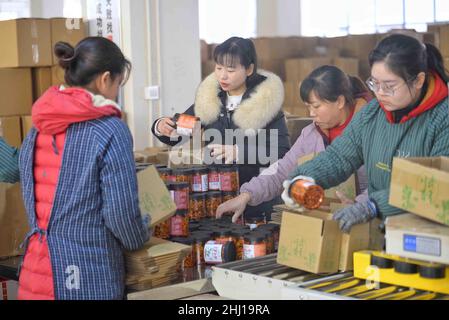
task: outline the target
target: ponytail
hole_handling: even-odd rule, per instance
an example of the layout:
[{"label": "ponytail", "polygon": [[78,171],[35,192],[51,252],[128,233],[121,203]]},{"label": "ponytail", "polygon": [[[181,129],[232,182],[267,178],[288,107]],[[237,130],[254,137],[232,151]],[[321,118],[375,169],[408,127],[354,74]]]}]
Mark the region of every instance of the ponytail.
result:
[{"label": "ponytail", "polygon": [[442,79],[446,82],[449,82],[449,76],[445,68],[443,58],[440,52],[436,47],[431,44],[426,43],[425,45],[427,54],[427,61],[428,69],[437,73],[440,77]]},{"label": "ponytail", "polygon": [[367,94],[371,94],[369,90],[359,77],[348,75],[349,80],[350,80],[352,91],[353,96],[356,97],[362,96]]}]

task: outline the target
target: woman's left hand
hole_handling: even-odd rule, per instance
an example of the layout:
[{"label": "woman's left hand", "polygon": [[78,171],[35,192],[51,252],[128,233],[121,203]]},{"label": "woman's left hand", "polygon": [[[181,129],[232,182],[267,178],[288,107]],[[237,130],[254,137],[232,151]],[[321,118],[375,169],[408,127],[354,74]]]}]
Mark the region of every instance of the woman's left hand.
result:
[{"label": "woman's left hand", "polygon": [[235,162],[238,158],[238,147],[235,145],[210,145],[206,148],[210,149],[210,153],[211,157],[217,159],[215,160],[220,160],[224,159],[226,164],[231,164]]}]

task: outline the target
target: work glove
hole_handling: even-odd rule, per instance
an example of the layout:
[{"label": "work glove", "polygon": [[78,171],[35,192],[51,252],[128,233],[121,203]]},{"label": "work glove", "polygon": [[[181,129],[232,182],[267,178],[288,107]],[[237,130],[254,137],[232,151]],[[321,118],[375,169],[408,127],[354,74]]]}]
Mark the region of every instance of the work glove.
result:
[{"label": "work glove", "polygon": [[233,223],[237,223],[237,222],[242,215],[247,205],[251,199],[251,195],[248,193],[244,192],[237,197],[228,201],[224,203],[219,206],[216,213],[216,217],[217,219],[221,219],[224,214],[228,213],[232,213],[234,214],[232,220]]},{"label": "work glove", "polygon": [[299,180],[303,180],[308,181],[314,184],[315,184],[315,180],[313,178],[304,176],[299,176],[297,177],[296,177],[292,180],[288,180],[284,181],[283,186],[284,190],[281,196],[282,199],[286,205],[287,206],[293,209],[300,210],[298,211],[302,211],[305,209],[300,204],[296,203],[296,201],[291,198],[290,198],[289,194],[290,186]]},{"label": "work glove", "polygon": [[377,217],[377,210],[375,204],[370,200],[362,202],[357,202],[352,205],[338,211],[334,215],[333,219],[339,222],[340,229],[345,233],[350,233],[352,226],[369,222]]},{"label": "work glove", "polygon": [[221,160],[223,159],[225,160],[225,164],[231,164],[235,162],[238,158],[238,149],[237,145],[221,145],[213,144],[206,147],[210,150],[210,153],[211,157],[217,160]]}]

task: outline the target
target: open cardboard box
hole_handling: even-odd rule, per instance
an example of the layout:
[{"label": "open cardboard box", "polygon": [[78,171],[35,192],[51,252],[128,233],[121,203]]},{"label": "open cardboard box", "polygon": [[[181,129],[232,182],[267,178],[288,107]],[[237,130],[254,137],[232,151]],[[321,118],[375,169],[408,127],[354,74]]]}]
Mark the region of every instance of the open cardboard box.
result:
[{"label": "open cardboard box", "polygon": [[176,211],[176,206],[165,184],[154,166],[151,166],[137,174],[138,179],[139,199],[142,215],[147,215],[148,213],[151,217],[151,222],[150,226],[153,227],[161,222],[165,221],[172,216],[173,216]]},{"label": "open cardboard box", "polygon": [[390,195],[389,204],[409,212],[413,213],[441,224],[449,225],[449,158],[442,157],[436,158],[410,158],[406,159],[396,158],[393,161],[393,169],[391,178]]},{"label": "open cardboard box", "polygon": [[332,214],[319,211],[309,211],[299,214],[285,211],[283,214],[277,263],[283,265],[318,274],[325,273],[333,273],[338,271],[339,267],[341,240],[341,233],[337,222],[332,219]]},{"label": "open cardboard box", "polygon": [[371,250],[383,250],[385,237],[380,227],[383,221],[376,219],[368,223],[353,226],[349,234],[341,232],[337,222],[333,220],[333,214],[344,207],[344,205],[331,202],[330,211],[318,210],[301,212],[287,209],[283,214],[279,248],[278,263],[302,270],[314,273],[333,273],[339,271],[345,272],[353,270],[353,254],[358,251],[370,249]]},{"label": "open cardboard box", "polygon": [[386,237],[387,243],[386,250],[388,254],[397,255],[402,257],[438,263],[449,264],[449,227],[436,223],[412,214],[405,214],[403,215],[393,216],[388,218],[386,224]]}]

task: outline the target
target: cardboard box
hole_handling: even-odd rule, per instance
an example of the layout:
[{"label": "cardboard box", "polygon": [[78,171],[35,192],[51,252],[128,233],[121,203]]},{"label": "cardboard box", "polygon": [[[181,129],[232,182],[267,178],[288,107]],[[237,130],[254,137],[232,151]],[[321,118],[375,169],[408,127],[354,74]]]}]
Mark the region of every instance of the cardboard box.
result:
[{"label": "cardboard box", "polygon": [[0,95],[1,99],[0,116],[11,116],[31,114],[31,111],[33,100],[32,84],[31,69],[27,68],[20,68],[16,69],[0,69]]},{"label": "cardboard box", "polygon": [[[56,43],[60,41],[66,42],[70,44],[75,47],[77,44],[87,36],[87,29],[85,24],[82,19],[62,18],[50,18],[51,30],[51,49],[53,53],[53,51]],[[54,54],[52,56],[52,64],[54,65],[58,64],[58,60]]]},{"label": "cardboard box", "polygon": [[409,212],[411,212],[423,217],[439,223],[449,225],[449,198],[448,194],[449,186],[449,158],[443,157],[438,158],[410,158],[406,159],[396,158],[393,161],[393,167],[391,179],[390,196],[389,204]]},{"label": "cardboard box", "polygon": [[367,59],[371,51],[377,46],[378,36],[374,34],[370,35],[351,35],[343,38],[343,46],[342,55],[347,57],[351,57],[361,59]]},{"label": "cardboard box", "polygon": [[0,292],[4,293],[0,295],[0,301],[16,301],[18,298],[18,282],[16,281],[11,281],[3,280],[5,281],[0,280]]},{"label": "cardboard box", "polygon": [[333,59],[333,64],[347,74],[351,76],[358,76],[359,74],[359,60],[354,58],[337,57]]},{"label": "cardboard box", "polygon": [[309,125],[313,122],[313,120],[309,118],[295,117],[287,117],[287,126],[290,137],[291,145],[292,145],[296,142],[300,135],[303,129]]},{"label": "cardboard box", "polygon": [[59,86],[65,84],[65,71],[58,65],[54,65],[56,66],[52,66],[51,70],[52,76],[52,86]]},{"label": "cardboard box", "polygon": [[285,71],[285,60],[281,59],[274,59],[270,60],[262,60],[258,61],[259,65],[258,68],[264,70],[270,71],[278,76],[283,80],[285,80],[286,76]]},{"label": "cardboard box", "polygon": [[45,19],[17,19],[15,20],[0,21],[0,37],[2,40],[2,50],[0,50],[0,68],[31,67],[52,66],[52,61],[51,40],[50,21]]},{"label": "cardboard box", "polygon": [[216,65],[214,60],[209,60],[203,63],[202,64],[202,79],[204,79],[206,78],[213,73],[215,69],[215,65]]},{"label": "cardboard box", "polygon": [[297,117],[306,118],[310,117],[310,113],[308,108],[300,105],[296,105],[290,106],[284,105],[283,110],[286,115],[286,116],[293,117]]},{"label": "cardboard box", "polygon": [[151,216],[151,227],[153,227],[161,222],[165,221],[172,216],[173,216],[176,211],[176,206],[164,182],[163,182],[154,166],[150,166],[149,168],[138,173],[137,178],[138,176],[139,199],[141,212],[144,216],[148,214]]},{"label": "cardboard box", "polygon": [[20,250],[20,245],[24,240],[26,235],[29,230],[28,222],[22,198],[21,189],[19,184],[12,185],[8,184],[0,183],[0,258],[11,257],[23,254],[23,250]]},{"label": "cardboard box", "polygon": [[33,94],[33,101],[35,101],[39,99],[52,85],[52,71],[50,67],[44,67],[40,68],[33,68],[32,71]]},{"label": "cardboard box", "polygon": [[[384,247],[384,241],[385,237],[383,232],[380,230],[379,226],[383,221],[376,219],[368,223],[353,226],[349,234],[342,233],[341,245],[339,263],[339,271],[345,272],[353,270],[354,265],[353,258],[354,253],[363,250],[377,250],[382,251]],[[334,214],[347,206],[340,203],[331,203],[330,208],[332,214]]]},{"label": "cardboard box", "polygon": [[449,25],[441,25],[439,28],[439,38],[438,42],[440,51],[443,56],[449,56],[449,40],[448,42],[449,36]]},{"label": "cardboard box", "polygon": [[449,69],[449,57],[445,57],[444,60],[444,65],[446,69]]},{"label": "cardboard box", "polygon": [[20,117],[0,117],[0,136],[2,135],[5,140],[8,144],[17,148],[21,146],[22,139],[21,130],[21,124]]},{"label": "cardboard box", "polygon": [[206,41],[202,40],[200,40],[201,58],[201,62],[204,63],[211,59],[209,50],[209,46]]},{"label": "cardboard box", "polygon": [[167,147],[153,147],[151,148],[146,148],[145,150],[137,151],[136,150],[135,155],[140,157],[142,160],[141,162],[145,163],[158,164],[165,164],[159,162],[158,155],[160,153],[169,151]]},{"label": "cardboard box", "polygon": [[283,265],[317,274],[326,273],[334,273],[338,271],[339,265],[341,242],[341,233],[337,222],[333,220],[331,214],[318,211],[309,211],[302,214],[287,212],[283,213],[277,262]]},{"label": "cardboard box", "polygon": [[22,141],[25,140],[25,139],[32,128],[33,127],[32,118],[31,116],[22,116],[21,119],[22,138]]},{"label": "cardboard box", "polygon": [[438,224],[412,214],[405,214],[387,218],[386,225],[386,249],[388,254],[397,255],[403,257],[437,263],[449,264],[449,227]]},{"label": "cardboard box", "polygon": [[306,58],[288,59],[285,61],[286,77],[287,82],[295,82],[299,83],[303,81],[312,71],[321,66],[331,64],[332,61],[331,58],[323,57],[317,58]]}]

